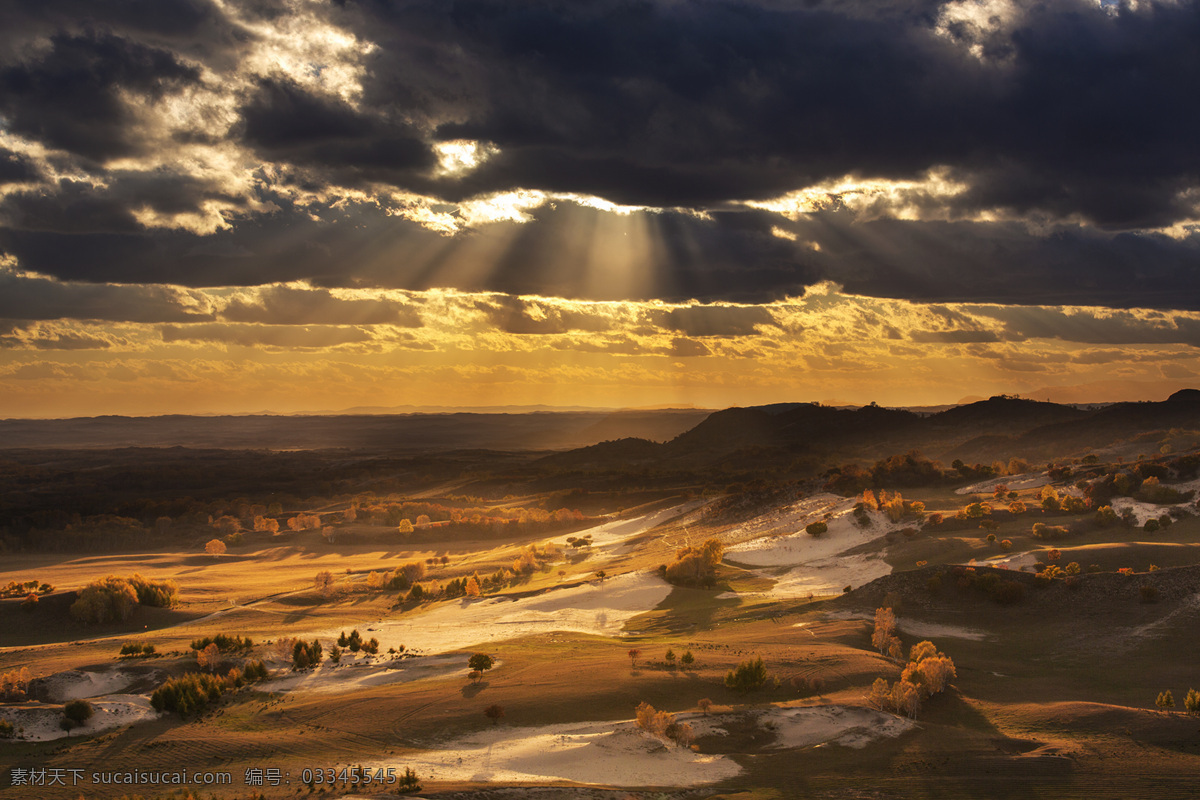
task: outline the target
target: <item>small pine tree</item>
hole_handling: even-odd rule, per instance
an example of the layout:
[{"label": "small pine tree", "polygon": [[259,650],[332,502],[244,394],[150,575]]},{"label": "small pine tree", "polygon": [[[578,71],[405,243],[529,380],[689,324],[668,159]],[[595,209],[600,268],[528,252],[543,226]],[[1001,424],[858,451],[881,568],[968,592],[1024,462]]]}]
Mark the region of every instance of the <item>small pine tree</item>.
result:
[{"label": "small pine tree", "polygon": [[1159,694],[1156,700],[1156,704],[1159,708],[1161,710],[1168,713],[1174,708],[1175,704],[1171,690],[1166,690]]},{"label": "small pine tree", "polygon": [[695,661],[695,658],[689,649],[680,658],[680,664],[686,668],[693,665]]},{"label": "small pine tree", "polygon": [[1191,687],[1185,697],[1185,709],[1188,714],[1193,715],[1200,714],[1200,692]]}]

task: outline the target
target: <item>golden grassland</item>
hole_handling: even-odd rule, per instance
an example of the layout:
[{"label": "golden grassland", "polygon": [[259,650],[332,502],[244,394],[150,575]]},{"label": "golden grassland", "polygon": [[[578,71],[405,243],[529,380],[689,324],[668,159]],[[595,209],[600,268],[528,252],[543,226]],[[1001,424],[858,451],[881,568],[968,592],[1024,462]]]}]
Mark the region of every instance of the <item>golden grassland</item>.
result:
[{"label": "golden grassland", "polygon": [[[493,725],[481,712],[492,703],[504,707],[507,727],[630,718],[641,701],[672,712],[696,711],[703,697],[719,712],[783,703],[862,705],[875,677],[897,678],[901,667],[870,649],[870,621],[846,614],[855,596],[773,599],[762,595],[774,582],[762,572],[721,565],[718,589],[676,587],[658,606],[629,620],[620,639],[565,632],[537,634],[490,645],[503,662],[476,684],[456,674],[335,694],[272,694],[249,688],[230,695],[197,719],[167,717],[98,735],[38,743],[0,742],[0,776],[17,765],[112,770],[222,769],[235,775],[235,786],[204,790],[222,798],[246,793],[240,778],[248,767],[275,767],[296,776],[308,768],[390,760]],[[915,731],[857,750],[835,746],[773,751],[768,731],[731,722],[726,736],[699,739],[700,753],[731,755],[744,771],[711,789],[712,797],[734,800],[800,797],[1184,797],[1200,769],[1200,722],[1151,710],[1156,693],[1171,687],[1180,706],[1188,686],[1200,685],[1194,633],[1198,610],[1180,601],[1137,603],[1113,599],[1056,606],[1051,591],[1010,607],[948,589],[938,599],[896,597],[898,616],[983,633],[982,638],[933,637],[959,668],[953,688],[925,705]],[[169,550],[109,555],[19,554],[4,557],[0,583],[34,577],[58,587],[31,616],[14,600],[0,601],[0,670],[27,667],[35,674],[113,665],[125,640],[152,642],[163,657],[144,662],[173,675],[194,668],[191,640],[222,632],[264,641],[332,628],[361,626],[364,620],[421,612],[397,605],[396,592],[365,591],[365,573],[446,555],[450,564],[430,567],[431,577],[443,580],[503,568],[531,541],[434,541],[414,551],[382,530],[363,525],[352,542],[329,542],[313,530],[272,536],[253,534],[222,557]],[[996,529],[925,530],[911,538],[896,534],[869,544],[898,572],[999,555],[986,533],[1014,542],[1013,552],[1061,549],[1061,563],[1097,564],[1104,571],[1199,564],[1200,519],[1183,519],[1148,542],[1139,530],[1111,529],[1051,544],[1030,537],[1031,515],[1003,520]],[[564,559],[507,591],[521,594],[631,571],[650,571],[669,560],[677,547],[730,528],[693,522],[661,525],[605,558]],[[140,608],[126,623],[87,627],[69,620],[64,599],[96,577],[136,573],[179,583],[179,603],[172,609]],[[721,678],[742,660],[761,656],[780,683],[747,695],[724,688]],[[943,490],[916,491],[930,511],[952,512],[972,499]],[[336,577],[336,592],[325,597],[313,589],[313,575],[327,569]],[[797,692],[788,679],[820,677],[825,686],[816,694]],[[666,650],[694,653],[695,665],[671,668],[664,660]],[[264,790],[269,798],[309,794],[296,778],[290,787]],[[80,789],[46,787],[36,796],[75,800]],[[469,784],[426,782],[425,795],[475,787]],[[88,789],[85,797],[119,796],[121,788]],[[17,788],[0,789],[2,796],[25,797]],[[905,635],[906,646],[926,637]]]}]

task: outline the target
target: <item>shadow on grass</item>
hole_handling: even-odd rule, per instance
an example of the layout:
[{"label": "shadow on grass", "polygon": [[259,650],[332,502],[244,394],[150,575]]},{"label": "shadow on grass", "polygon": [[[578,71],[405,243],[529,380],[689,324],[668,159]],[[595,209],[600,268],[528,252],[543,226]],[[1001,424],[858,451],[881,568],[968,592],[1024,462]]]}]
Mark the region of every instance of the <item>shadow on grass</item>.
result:
[{"label": "shadow on grass", "polygon": [[477,683],[472,682],[463,687],[461,691],[462,696],[467,699],[474,698],[490,685],[488,681],[482,681]]},{"label": "shadow on grass", "polygon": [[678,633],[712,629],[718,623],[723,613],[740,606],[739,598],[718,598],[720,590],[683,587],[677,586],[655,609],[630,619],[623,628],[627,632],[645,634]]}]

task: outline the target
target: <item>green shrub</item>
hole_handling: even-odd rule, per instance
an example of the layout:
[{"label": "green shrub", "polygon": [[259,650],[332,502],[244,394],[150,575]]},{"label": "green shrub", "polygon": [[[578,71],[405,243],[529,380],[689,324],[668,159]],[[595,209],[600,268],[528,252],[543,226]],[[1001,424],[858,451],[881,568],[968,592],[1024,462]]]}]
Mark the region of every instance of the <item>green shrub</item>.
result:
[{"label": "green shrub", "polygon": [[93,706],[85,700],[76,700],[66,704],[63,709],[64,716],[69,720],[76,725],[81,725],[87,722],[94,714]]},{"label": "green shrub", "polygon": [[188,673],[177,678],[170,679],[156,690],[151,697],[151,705],[157,711],[175,711],[182,717],[202,712],[209,704],[218,701],[225,687],[224,680],[214,675],[203,673]]}]

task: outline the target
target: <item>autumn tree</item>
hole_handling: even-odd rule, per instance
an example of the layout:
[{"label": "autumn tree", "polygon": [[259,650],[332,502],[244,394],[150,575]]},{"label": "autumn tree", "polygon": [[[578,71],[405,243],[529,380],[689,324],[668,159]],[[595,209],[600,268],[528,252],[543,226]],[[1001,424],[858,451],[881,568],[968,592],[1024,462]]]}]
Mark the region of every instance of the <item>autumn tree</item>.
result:
[{"label": "autumn tree", "polygon": [[213,538],[205,546],[205,552],[210,555],[219,555],[227,553],[227,546],[222,540]]},{"label": "autumn tree", "polygon": [[1156,700],[1156,704],[1160,710],[1169,713],[1175,706],[1175,704],[1171,690],[1166,690],[1159,694]]},{"label": "autumn tree", "polygon": [[640,650],[636,648],[631,648],[627,654],[631,661],[631,668],[636,666],[636,659],[641,655]]},{"label": "autumn tree", "polygon": [[896,618],[892,609],[880,607],[875,614],[874,629],[872,637],[872,645],[882,653],[886,651],[890,640],[894,635],[896,627]]},{"label": "autumn tree", "polygon": [[1197,692],[1194,688],[1190,688],[1185,698],[1184,705],[1186,712],[1191,715],[1195,715],[1200,714],[1200,692]]},{"label": "autumn tree", "polygon": [[253,529],[260,532],[277,533],[279,529],[279,524],[277,519],[260,515],[253,518]]},{"label": "autumn tree", "polygon": [[703,698],[698,701],[697,706],[706,717],[712,705],[711,699],[707,698]]},{"label": "autumn tree", "polygon": [[724,545],[717,538],[710,538],[699,547],[685,547],[677,551],[675,562],[665,568],[665,578],[673,584],[712,586],[715,582],[715,570],[723,555]]},{"label": "autumn tree", "polygon": [[314,578],[314,589],[323,596],[327,597],[332,594],[334,585],[334,579],[331,571],[325,570],[316,574]]},{"label": "autumn tree", "polygon": [[195,651],[198,666],[210,672],[214,672],[219,665],[220,661],[220,649],[214,641],[202,649]]}]

